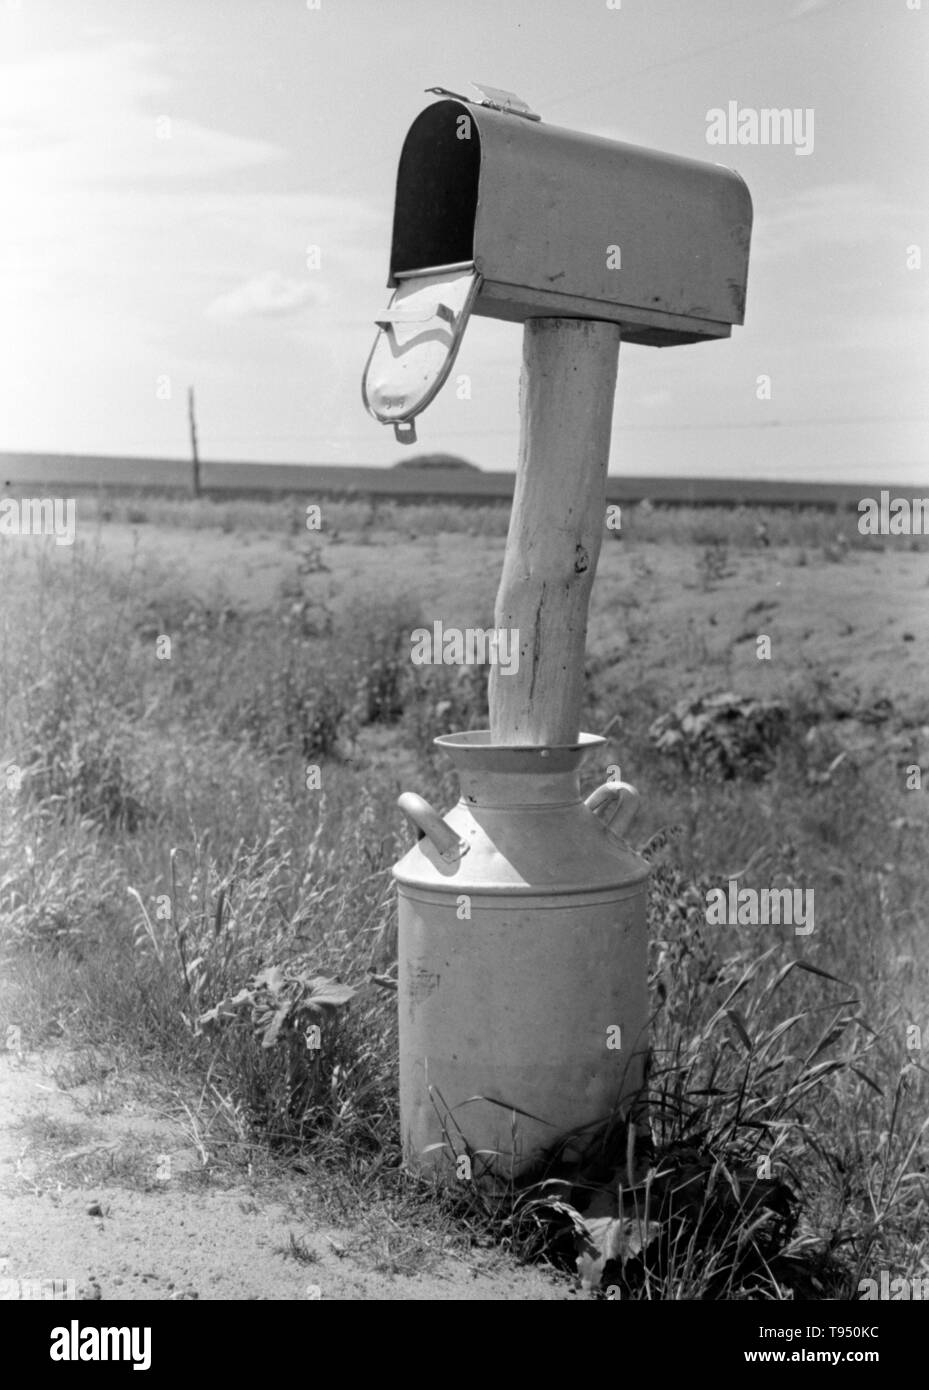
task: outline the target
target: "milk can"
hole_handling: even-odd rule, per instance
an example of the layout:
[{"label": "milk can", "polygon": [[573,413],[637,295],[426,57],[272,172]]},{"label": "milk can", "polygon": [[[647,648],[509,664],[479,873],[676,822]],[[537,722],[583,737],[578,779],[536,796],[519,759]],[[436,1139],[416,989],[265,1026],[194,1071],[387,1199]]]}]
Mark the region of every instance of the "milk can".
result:
[{"label": "milk can", "polygon": [[434,742],[451,758],[459,777],[460,801],[443,819],[422,797],[404,792],[398,804],[419,833],[418,843],[393,867],[399,890],[399,1015],[401,1127],[406,1162],[423,1171],[479,1156],[482,1169],[513,1175],[565,1135],[607,1118],[640,1088],[647,1049],[646,897],[648,866],[622,839],[639,797],[629,785],[610,780],[583,801],[579,783],[581,761],[605,740],[583,733],[576,744],[548,747],[493,746],[489,731],[439,737]]}]

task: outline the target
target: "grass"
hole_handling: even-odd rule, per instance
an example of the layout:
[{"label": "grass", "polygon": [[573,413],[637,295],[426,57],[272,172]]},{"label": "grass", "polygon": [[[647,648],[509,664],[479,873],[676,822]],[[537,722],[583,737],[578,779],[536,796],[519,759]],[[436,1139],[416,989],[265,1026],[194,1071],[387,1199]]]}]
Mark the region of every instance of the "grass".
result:
[{"label": "grass", "polygon": [[[647,746],[647,725],[677,694],[670,669],[656,670],[643,613],[619,669],[608,654],[590,660],[586,728],[604,729],[622,699],[622,739],[650,796],[641,831],[652,865],[650,915],[653,1059],[648,1140],[616,1121],[590,1137],[581,1170],[555,1152],[529,1182],[493,1190],[471,1182],[443,1192],[402,1173],[398,1144],[394,893],[388,869],[409,843],[394,806],[408,768],[429,800],[447,803],[453,782],[428,741],[438,733],[487,724],[482,673],[410,667],[409,632],[420,623],[422,595],[407,583],[349,610],[282,588],[269,611],[239,609],[222,594],[200,595],[149,561],[116,566],[99,545],[80,543],[67,560],[52,546],[0,550],[0,942],[8,982],[0,995],[0,1032],[16,1024],[28,1049],[64,1042],[91,1079],[107,1057],[172,1081],[193,1144],[241,1161],[312,1165],[341,1214],[367,1212],[364,1238],[385,1270],[415,1268],[425,1248],[504,1241],[512,1251],[581,1267],[589,1284],[633,1298],[848,1298],[875,1268],[910,1278],[929,1270],[926,1040],[929,1036],[929,953],[925,950],[926,810],[879,753],[834,764],[835,748],[804,738],[813,724],[827,728],[829,690],[809,675],[790,702],[790,729],[767,776],[714,782],[671,766]],[[696,550],[698,582],[707,590],[726,582],[730,555],[759,549],[758,520],[772,549],[839,564],[849,548],[869,548],[850,518],[826,512],[748,512],[635,508],[622,521],[633,564],[646,566],[656,544]],[[815,887],[819,929],[808,940],[707,928],[704,891],[746,862],[759,882]],[[312,567],[318,573],[339,539],[460,531],[505,534],[505,509],[329,503]],[[113,521],[256,532],[303,525],[300,499],[268,503],[107,498]],[[171,658],[156,653],[162,635],[172,636]]]},{"label": "grass", "polygon": [[308,1246],[305,1239],[290,1232],[287,1246],[279,1248],[278,1253],[302,1265],[311,1265],[319,1262],[320,1257],[319,1252]]},{"label": "grass", "polygon": [[[883,550],[887,540],[859,534],[857,512],[843,507],[683,507],[642,502],[622,508],[619,529],[605,531],[606,540],[625,538],[633,529],[638,542],[695,546],[715,554],[722,546],[755,551],[760,543],[776,547],[788,544],[819,553],[837,563],[848,550]],[[307,500],[303,495],[284,495],[274,500],[201,498],[195,499],[155,489],[131,495],[105,491],[83,493],[78,504],[81,521],[89,527],[99,522],[197,530],[218,528],[232,534],[306,534]],[[510,505],[508,501],[468,504],[434,502],[423,504],[386,500],[341,500],[332,498],[321,501],[321,533],[331,540],[359,539],[373,544],[394,534],[425,537],[441,532],[504,537],[508,528]],[[909,545],[919,549],[925,538],[913,537]],[[720,561],[709,559],[710,568]]]}]

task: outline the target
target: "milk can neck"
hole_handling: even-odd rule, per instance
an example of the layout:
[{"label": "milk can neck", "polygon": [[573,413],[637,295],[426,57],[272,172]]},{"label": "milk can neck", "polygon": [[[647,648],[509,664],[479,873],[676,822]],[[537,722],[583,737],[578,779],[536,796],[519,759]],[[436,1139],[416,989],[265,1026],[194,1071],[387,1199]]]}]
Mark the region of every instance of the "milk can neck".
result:
[{"label": "milk can neck", "polygon": [[475,771],[459,766],[458,773],[461,798],[466,804],[491,808],[543,806],[574,804],[580,801],[579,776],[577,770],[558,772],[536,771],[525,773],[509,771],[496,772],[488,770]]},{"label": "milk can neck", "polygon": [[577,742],[569,745],[537,746],[493,745],[489,731],[474,731],[444,736],[434,741],[450,758],[458,774],[462,799],[466,804],[490,807],[519,806],[546,806],[574,804],[580,800],[579,776],[580,765],[588,752],[603,745],[605,740],[595,735],[581,734]]}]

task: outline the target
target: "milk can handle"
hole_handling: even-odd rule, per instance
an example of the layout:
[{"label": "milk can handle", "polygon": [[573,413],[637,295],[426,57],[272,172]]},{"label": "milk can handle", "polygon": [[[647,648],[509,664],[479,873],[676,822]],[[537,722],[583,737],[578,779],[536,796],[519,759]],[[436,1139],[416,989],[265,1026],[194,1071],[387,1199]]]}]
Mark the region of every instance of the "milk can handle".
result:
[{"label": "milk can handle", "polygon": [[629,784],[622,782],[607,781],[598,788],[586,799],[585,804],[615,835],[622,838],[638,810],[640,796],[637,790]]},{"label": "milk can handle", "polygon": [[407,818],[419,833],[420,838],[425,837],[429,838],[445,862],[454,862],[463,857],[469,847],[422,796],[410,792],[400,794],[397,804]]}]

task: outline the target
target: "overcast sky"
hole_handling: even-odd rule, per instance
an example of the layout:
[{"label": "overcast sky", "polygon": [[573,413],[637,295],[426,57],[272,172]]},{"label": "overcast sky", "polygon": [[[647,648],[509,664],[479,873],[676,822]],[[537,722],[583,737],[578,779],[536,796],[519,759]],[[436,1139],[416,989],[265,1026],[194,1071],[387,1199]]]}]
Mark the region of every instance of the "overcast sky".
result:
[{"label": "overcast sky", "polygon": [[[755,207],[746,324],[727,341],[665,350],[622,348],[610,472],[718,474],[927,483],[929,207],[929,0],[621,0],[410,0],[230,0],[0,0],[0,449],[185,456],[187,387],[196,386],[202,454],[207,459],[392,464],[403,450],[361,407],[360,376],[384,306],[395,167],[405,132],[435,84],[465,92],[470,79],[514,90],[550,122],[733,167],[748,181]],[[460,452],[485,468],[512,469],[516,453],[521,328],[481,318],[470,324],[456,368],[473,379],[470,402],[447,389],[418,421],[421,448]],[[814,112],[812,151],[769,145],[721,147],[707,144],[707,112],[730,102]],[[307,246],[320,247],[320,269],[307,269]],[[756,396],[761,375],[771,378],[771,400]]]}]

